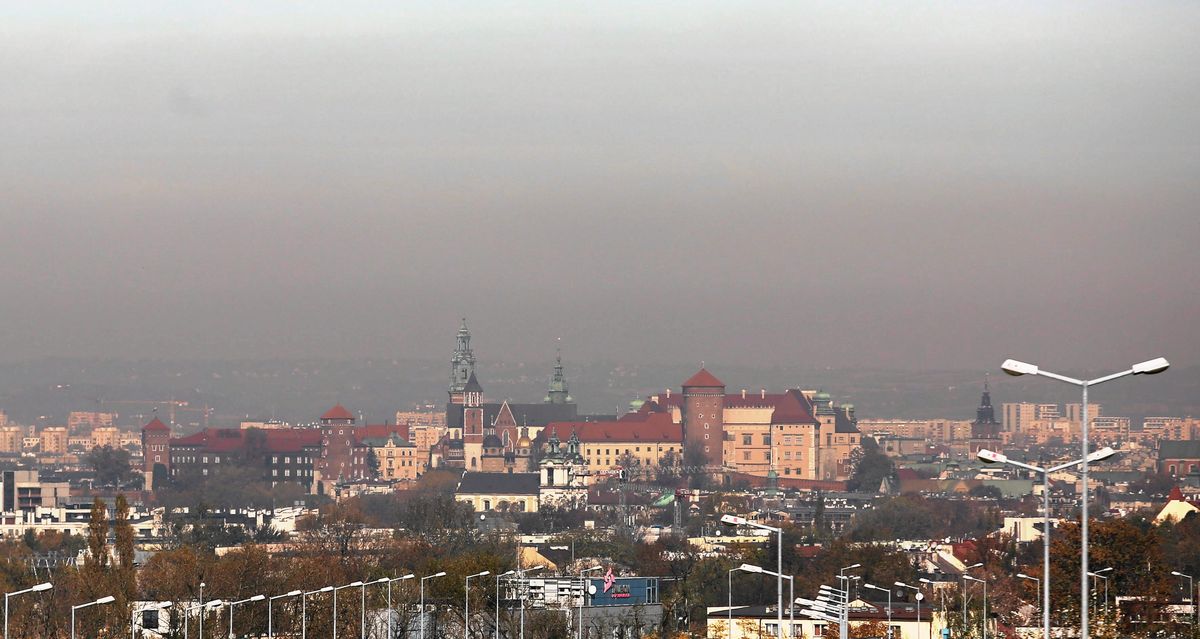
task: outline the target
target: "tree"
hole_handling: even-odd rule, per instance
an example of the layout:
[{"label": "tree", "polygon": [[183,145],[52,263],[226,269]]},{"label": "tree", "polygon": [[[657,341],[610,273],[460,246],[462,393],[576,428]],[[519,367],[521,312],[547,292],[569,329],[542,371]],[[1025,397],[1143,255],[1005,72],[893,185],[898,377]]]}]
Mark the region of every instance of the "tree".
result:
[{"label": "tree", "polygon": [[91,511],[88,527],[88,544],[89,554],[85,560],[85,571],[97,577],[107,568],[109,559],[107,542],[108,534],[107,504],[100,498],[95,497]]},{"label": "tree", "polygon": [[892,461],[879,447],[873,438],[864,436],[861,440],[861,455],[854,467],[853,473],[847,483],[848,489],[852,491],[873,492],[878,491],[884,479],[895,474],[895,467]]},{"label": "tree", "polygon": [[88,464],[93,468],[97,485],[118,487],[129,480],[133,475],[133,471],[130,465],[130,456],[128,452],[122,449],[115,449],[109,446],[93,448],[86,456]]},{"label": "tree", "polygon": [[380,461],[376,453],[374,448],[369,448],[366,458],[366,462],[368,469],[369,475],[371,479],[377,479],[380,475]]},{"label": "tree", "polygon": [[710,481],[707,468],[708,464],[708,456],[704,451],[703,444],[697,440],[689,443],[684,447],[683,456],[684,475],[688,477],[689,488],[704,490],[708,488]]}]

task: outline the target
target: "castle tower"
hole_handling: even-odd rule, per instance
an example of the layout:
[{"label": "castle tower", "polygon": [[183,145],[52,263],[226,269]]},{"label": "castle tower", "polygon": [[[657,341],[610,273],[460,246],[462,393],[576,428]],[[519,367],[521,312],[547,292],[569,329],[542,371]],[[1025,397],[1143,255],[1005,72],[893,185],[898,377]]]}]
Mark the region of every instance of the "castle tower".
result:
[{"label": "castle tower", "polygon": [[563,370],[561,352],[556,353],[556,364],[548,388],[548,392],[543,403],[552,404],[565,404],[570,403],[574,400],[569,394],[568,387]]},{"label": "castle tower", "polygon": [[484,427],[483,390],[472,372],[463,388],[463,432],[464,464],[467,471],[479,471],[483,452]]},{"label": "castle tower", "polygon": [[723,459],[725,385],[703,367],[683,384],[683,400],[681,408],[681,420],[683,435],[683,443],[685,451],[694,447],[703,451],[708,466],[721,466]]},{"label": "castle tower", "polygon": [[144,486],[154,490],[154,477],[156,466],[161,478],[169,478],[170,464],[170,444],[171,432],[169,427],[156,417],[142,428],[141,434],[143,455],[143,462]]},{"label": "castle tower", "polygon": [[474,374],[476,360],[470,345],[471,336],[464,317],[463,319],[456,337],[456,346],[452,357],[449,387],[449,395],[450,403],[454,405],[463,405],[463,394],[468,381]]},{"label": "castle tower", "polygon": [[976,453],[983,448],[995,449],[1000,443],[1001,424],[996,421],[993,407],[991,403],[989,383],[985,376],[985,384],[981,397],[980,404],[977,408],[977,415],[971,426],[971,440],[969,446],[972,453]]}]

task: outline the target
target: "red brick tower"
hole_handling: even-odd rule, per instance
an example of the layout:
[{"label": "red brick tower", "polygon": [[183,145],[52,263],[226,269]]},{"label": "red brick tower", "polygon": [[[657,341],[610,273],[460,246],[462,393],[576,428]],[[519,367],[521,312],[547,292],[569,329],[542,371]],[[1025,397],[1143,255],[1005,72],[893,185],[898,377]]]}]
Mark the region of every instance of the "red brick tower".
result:
[{"label": "red brick tower", "polygon": [[143,472],[145,481],[144,486],[153,490],[154,468],[161,465],[161,477],[168,477],[170,468],[170,443],[171,433],[170,428],[156,417],[143,427],[141,435],[143,455]]},{"label": "red brick tower", "polygon": [[484,428],[483,390],[472,372],[464,388],[463,426],[464,467],[469,471],[479,471],[483,450]]},{"label": "red brick tower", "polygon": [[725,385],[703,367],[682,385],[683,398],[681,412],[684,451],[695,445],[703,450],[709,466],[718,466],[722,465],[724,430],[724,407]]}]

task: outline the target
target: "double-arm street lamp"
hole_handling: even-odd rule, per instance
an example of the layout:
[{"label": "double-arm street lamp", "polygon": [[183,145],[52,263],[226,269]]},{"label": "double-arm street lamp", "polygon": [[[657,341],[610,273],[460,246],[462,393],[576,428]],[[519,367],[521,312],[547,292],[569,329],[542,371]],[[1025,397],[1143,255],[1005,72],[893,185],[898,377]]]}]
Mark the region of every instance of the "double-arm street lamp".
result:
[{"label": "double-arm street lamp", "polygon": [[367,639],[365,614],[366,608],[366,586],[373,584],[385,584],[390,582],[389,578],[385,577],[381,577],[372,581],[366,582],[361,586],[360,623],[360,639]]},{"label": "double-arm street lamp", "polygon": [[[1035,577],[1022,573],[1018,573],[1016,576],[1021,579],[1024,579],[1034,581],[1038,592],[1041,593],[1041,578]],[[1047,615],[1047,609],[1041,607],[1040,612],[1044,622]]]},{"label": "double-arm street lamp", "polygon": [[517,570],[509,570],[495,576],[495,602],[494,639],[500,639],[500,583],[502,578],[516,574]]},{"label": "double-arm street lamp", "polygon": [[1197,626],[1197,620],[1200,619],[1200,610],[1198,610],[1198,603],[1196,597],[1197,592],[1194,587],[1194,577],[1177,571],[1172,571],[1171,575],[1187,579],[1189,584],[1188,589],[1188,599],[1191,603],[1193,608],[1193,627]]},{"label": "double-arm street lamp", "polygon": [[305,592],[301,594],[302,608],[302,630],[301,639],[307,639],[307,613],[306,606],[307,596],[320,593],[330,592],[334,590],[334,586],[325,586],[325,587],[312,591]]},{"label": "double-arm street lamp", "polygon": [[45,591],[52,588],[53,584],[49,582],[44,582],[26,589],[7,593],[5,593],[4,606],[4,639],[8,639],[8,621],[9,601],[10,597],[28,593]]},{"label": "double-arm street lamp", "polygon": [[75,639],[76,634],[75,630],[76,624],[75,625],[76,612],[77,610],[97,605],[110,603],[116,600],[114,596],[105,596],[93,601],[77,605],[71,607],[71,639]]},{"label": "double-arm street lamp", "polygon": [[447,574],[444,570],[435,574],[426,576],[420,578],[420,609],[419,613],[420,617],[420,639],[424,639],[425,635],[425,611],[424,584],[426,580],[444,576]]},{"label": "double-arm street lamp", "polygon": [[[191,611],[199,611],[201,622],[204,616],[209,610],[219,608],[224,605],[224,601],[220,599],[216,599],[207,602],[203,602],[183,609],[184,621],[184,639],[188,637],[188,627]],[[202,630],[199,636],[203,637]]]},{"label": "double-arm street lamp", "polygon": [[777,569],[775,574],[779,576],[777,580],[777,628],[782,629],[783,625],[783,588],[782,565],[782,549],[783,545],[782,528],[775,527],[750,521],[742,517],[726,514],[721,517],[720,521],[728,525],[747,526],[777,534]]},{"label": "double-arm street lamp", "polygon": [[464,639],[468,639],[469,635],[469,597],[470,593],[469,588],[469,583],[471,578],[481,577],[489,575],[491,571],[484,571],[471,575],[465,576],[464,601]]},{"label": "double-arm street lamp", "polygon": [[1088,573],[1094,578],[1104,580],[1104,614],[1108,615],[1109,609],[1108,588],[1108,584],[1110,577],[1103,574],[1113,571],[1113,567],[1109,567],[1102,569]]},{"label": "double-arm street lamp", "polygon": [[[1044,639],[1050,639],[1050,621],[1048,612],[1050,608],[1050,546],[1051,524],[1050,491],[1049,478],[1051,474],[1086,463],[1084,458],[1045,468],[1011,459],[1004,454],[986,449],[981,449],[977,454],[979,459],[987,463],[999,463],[1006,464],[1041,474],[1043,481],[1043,566],[1042,601],[1044,632]],[[1087,464],[1102,461],[1115,455],[1116,451],[1109,446],[1090,453],[1086,459]]]},{"label": "double-arm street lamp", "polygon": [[988,618],[987,609],[987,580],[963,574],[963,579],[977,582],[983,584],[982,613],[982,639],[987,639]]},{"label": "double-arm street lamp", "polygon": [[273,601],[277,599],[289,597],[299,596],[304,594],[302,590],[293,590],[287,593],[270,597],[268,599],[268,639],[273,639]]},{"label": "double-arm street lamp", "polygon": [[1088,390],[1090,386],[1113,380],[1130,375],[1151,375],[1160,373],[1168,369],[1169,363],[1166,359],[1161,357],[1136,364],[1126,370],[1090,380],[1082,380],[1043,370],[1036,365],[1010,359],[1005,361],[1001,367],[1004,372],[1012,376],[1029,375],[1040,375],[1080,387],[1082,391],[1081,418],[1081,443],[1082,449],[1081,480],[1081,594],[1080,600],[1081,610],[1080,639],[1089,639],[1088,562],[1089,557],[1088,540],[1088,469],[1089,455]]}]

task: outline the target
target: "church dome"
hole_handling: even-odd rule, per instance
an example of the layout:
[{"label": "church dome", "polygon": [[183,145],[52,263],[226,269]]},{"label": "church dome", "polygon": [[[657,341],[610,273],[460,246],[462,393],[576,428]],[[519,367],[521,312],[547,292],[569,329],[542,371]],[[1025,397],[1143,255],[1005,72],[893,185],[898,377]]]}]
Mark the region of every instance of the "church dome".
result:
[{"label": "church dome", "polygon": [[530,447],[531,449],[532,443],[530,439],[527,434],[523,434],[519,439],[517,443],[517,448],[521,448],[525,449]]}]

